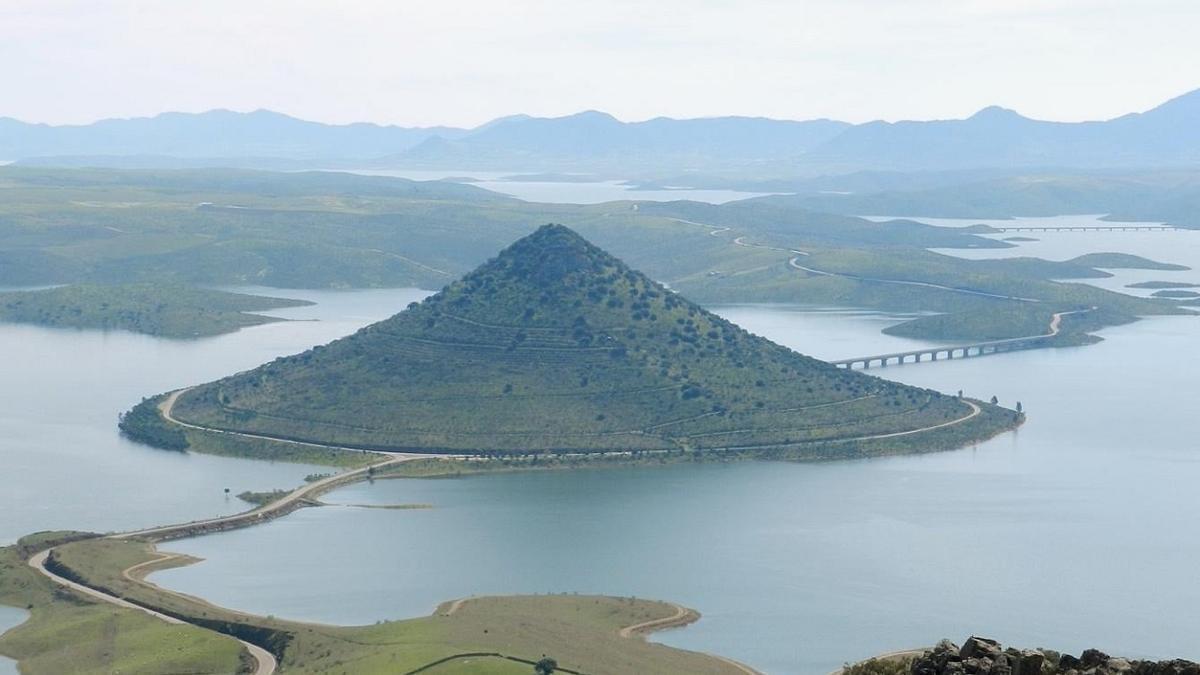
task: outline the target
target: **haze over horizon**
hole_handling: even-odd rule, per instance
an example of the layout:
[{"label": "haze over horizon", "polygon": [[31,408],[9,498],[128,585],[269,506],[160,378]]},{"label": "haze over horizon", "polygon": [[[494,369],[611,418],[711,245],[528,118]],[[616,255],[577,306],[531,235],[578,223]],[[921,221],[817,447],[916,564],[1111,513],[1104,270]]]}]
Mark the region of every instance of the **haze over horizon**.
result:
[{"label": "haze over horizon", "polygon": [[1191,29],[1200,21],[1200,5],[1182,0],[1157,0],[1138,4],[1068,0],[1025,2],[979,0],[949,4],[927,0],[902,4],[865,0],[839,3],[756,1],[752,5],[674,0],[651,9],[625,0],[602,5],[521,0],[501,6],[456,0],[429,7],[362,1],[335,8],[307,2],[241,3],[219,0],[203,4],[13,0],[0,9],[0,57],[25,67],[0,70],[0,87],[10,93],[0,114],[29,122],[84,124],[100,119],[151,116],[162,112],[267,109],[318,122],[472,127],[514,113],[553,117],[597,108],[626,121],[742,115],[798,120],[828,118],[853,122],[963,118],[994,104],[1036,119],[1064,121],[1107,119],[1148,109],[1195,88],[1200,52],[1192,47]]}]

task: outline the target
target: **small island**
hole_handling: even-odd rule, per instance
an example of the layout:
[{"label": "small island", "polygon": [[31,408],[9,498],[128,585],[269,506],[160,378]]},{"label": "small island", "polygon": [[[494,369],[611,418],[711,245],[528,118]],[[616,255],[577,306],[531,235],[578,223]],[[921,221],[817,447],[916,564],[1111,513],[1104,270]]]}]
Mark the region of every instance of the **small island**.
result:
[{"label": "small island", "polygon": [[193,287],[181,284],[145,284],[114,285],[80,284],[46,289],[0,293],[0,321],[67,328],[121,330],[169,338],[192,338],[213,336],[235,331],[241,328],[286,320],[252,313],[274,309],[311,305],[309,301],[259,296]]},{"label": "small island", "polygon": [[1129,269],[1163,271],[1189,271],[1189,267],[1182,265],[1158,262],[1139,256],[1129,254],[1110,252],[1081,255],[1066,262],[1101,269]]},{"label": "small island", "polygon": [[1182,282],[1162,281],[1148,281],[1136,283],[1126,285],[1126,288],[1136,289],[1157,290],[1185,289],[1196,288],[1200,288],[1200,284]]},{"label": "small island", "polygon": [[1200,298],[1200,292],[1188,290],[1160,290],[1151,294],[1151,297],[1165,299],[1179,299],[1186,300]]}]

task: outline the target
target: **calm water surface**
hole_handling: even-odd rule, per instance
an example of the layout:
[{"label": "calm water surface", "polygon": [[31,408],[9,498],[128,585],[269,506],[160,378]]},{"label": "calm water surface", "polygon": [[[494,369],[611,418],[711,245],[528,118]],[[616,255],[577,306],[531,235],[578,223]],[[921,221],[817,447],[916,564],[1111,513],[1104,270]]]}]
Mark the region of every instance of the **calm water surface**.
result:
[{"label": "calm water surface", "polygon": [[[923,386],[1023,403],[1031,416],[1023,429],[967,450],[923,456],[822,464],[751,463],[487,476],[450,480],[397,480],[355,485],[331,494],[332,507],[305,510],[261,527],[171,543],[164,548],[206,558],[200,565],[157,573],[154,581],[233,607],[294,618],[352,624],[426,614],[441,600],[473,594],[576,591],[671,599],[703,611],[700,623],[656,637],[669,644],[732,655],[770,673],[824,673],[849,659],[978,632],[1021,644],[1078,650],[1093,645],[1132,655],[1200,657],[1197,580],[1200,451],[1189,428],[1198,403],[1200,318],[1153,319],[1105,331],[1106,343],[1086,348],[1035,351],[872,371]],[[291,486],[315,468],[160,452],[123,441],[115,433],[115,416],[144,395],[220,376],[329,340],[398,311],[422,291],[270,292],[319,300],[319,306],[279,311],[279,315],[322,320],[270,325],[204,341],[178,342],[125,334],[0,325],[0,508],[0,541],[47,528],[120,529],[231,512],[245,507],[221,491]],[[906,317],[866,312],[752,305],[719,309],[750,330],[807,353],[828,358],[891,350],[912,343],[877,331]],[[1148,257],[1200,267],[1200,260],[1178,245]],[[433,503],[430,511],[361,509],[352,504]],[[1063,258],[1088,251],[1063,244]]]},{"label": "calm water surface", "polygon": [[431,170],[356,170],[350,172],[366,175],[392,176],[414,180],[441,180],[447,178],[465,178],[469,184],[530,202],[579,204],[592,204],[624,200],[659,201],[691,200],[716,204],[774,194],[721,189],[701,189],[683,188],[664,190],[637,190],[621,180],[558,181],[502,180],[508,176],[519,175],[523,172]]},{"label": "calm water surface", "polygon": [[294,485],[318,467],[166,452],[127,441],[116,432],[117,415],[147,395],[205,381],[328,341],[397,311],[426,292],[408,289],[347,293],[261,289],[265,292],[320,301],[319,305],[278,311],[279,316],[321,320],[271,324],[201,341],[167,340],[124,332],[82,331],[0,323],[0,544],[11,543],[24,534],[46,529],[119,530],[242,511],[247,505],[223,492],[227,486],[233,494],[249,489],[269,489]]},{"label": "calm water surface", "polygon": [[[394,480],[352,486],[328,496],[341,506],[305,510],[263,527],[171,543],[169,549],[204,557],[204,564],[157,573],[154,581],[240,609],[318,621],[353,624],[429,613],[439,601],[473,594],[583,592],[667,598],[701,609],[705,618],[691,627],[657,636],[672,645],[727,654],[771,673],[823,673],[853,658],[977,632],[1020,644],[1079,650],[1094,645],[1132,655],[1200,657],[1197,582],[1200,454],[1190,422],[1197,406],[1199,318],[1154,319],[1106,331],[1107,342],[1087,348],[1036,351],[875,371],[910,383],[1025,404],[1031,421],[1019,431],[966,450],[932,455],[822,464],[761,463],[487,476],[448,480]],[[721,310],[754,331],[818,356],[889,348],[892,338],[874,334],[886,317],[850,312],[804,313],[768,305]],[[360,510],[350,504],[433,503],[429,511]]]},{"label": "calm water surface", "polygon": [[[25,610],[6,606],[0,604],[0,635],[23,622],[28,618],[28,614]],[[16,662],[0,654],[0,675],[17,675],[18,671]]]},{"label": "calm water surface", "polygon": [[[1012,242],[1016,247],[1005,249],[934,249],[946,254],[971,259],[988,259],[1026,256],[1054,260],[1066,260],[1086,253],[1118,252],[1138,255],[1158,262],[1181,264],[1193,269],[1182,271],[1126,270],[1105,270],[1112,274],[1112,278],[1077,280],[1107,289],[1136,295],[1149,296],[1154,290],[1126,288],[1128,284],[1150,281],[1170,281],[1200,284],[1200,235],[1200,231],[1181,230],[1161,232],[1022,232],[983,235],[998,240],[1019,236],[1037,239],[1031,242]],[[1157,222],[1139,222],[1123,223],[1102,221],[1096,214],[1068,216],[1017,218],[1009,220],[963,219],[909,217],[909,219],[943,227],[965,227],[981,223],[998,227],[1029,226],[1080,226],[1161,225]],[[891,220],[893,217],[872,217],[871,220]]]}]

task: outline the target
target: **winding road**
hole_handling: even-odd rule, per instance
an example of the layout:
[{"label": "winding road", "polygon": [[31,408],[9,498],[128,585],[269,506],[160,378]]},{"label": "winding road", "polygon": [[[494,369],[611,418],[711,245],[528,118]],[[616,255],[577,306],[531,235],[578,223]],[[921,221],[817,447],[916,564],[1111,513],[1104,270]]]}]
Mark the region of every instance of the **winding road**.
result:
[{"label": "winding road", "polygon": [[[338,486],[367,477],[376,469],[416,459],[447,456],[441,455],[404,453],[387,455],[378,462],[339,473],[302,486],[267,504],[238,514],[108,535],[109,538],[123,540],[134,538],[161,540],[213,529],[230,529],[255,525],[285,514]],[[53,550],[53,546],[30,557],[28,565],[55,583],[94,599],[122,608],[139,611],[172,625],[192,625],[204,630],[208,629],[134,603],[101,590],[78,583],[52,572],[46,565]],[[348,449],[337,446],[272,438],[265,436],[212,429],[180,421],[171,414],[176,401],[187,388],[170,393],[160,406],[164,418],[176,424],[194,429],[332,449]],[[620,629],[619,635],[625,638],[686,623],[690,613],[683,607],[672,603],[676,610],[671,616],[639,623]],[[253,675],[275,675],[279,663],[272,653],[258,645],[230,636],[244,646],[255,663]],[[920,429],[839,440],[860,440],[883,439],[925,432],[966,422],[981,413],[981,407],[965,399],[972,412],[962,418]],[[165,553],[157,558],[136,564],[122,571],[123,578],[136,583],[146,583],[137,572],[175,557]],[[749,675],[761,674],[739,662],[717,655],[710,655]],[[463,598],[447,604],[443,614],[450,615],[457,611],[467,599]]]},{"label": "winding road", "polygon": [[[1040,299],[1006,295],[925,282],[871,277],[839,272],[832,272],[804,266],[799,263],[800,257],[810,255],[808,251],[750,243],[746,241],[746,236],[739,236],[731,240],[733,244],[741,247],[763,249],[795,255],[788,262],[789,266],[797,270],[820,276],[840,277],[862,282],[900,285],[925,288],[989,298],[1032,303],[1040,303]],[[710,228],[710,236],[716,236],[730,231],[731,227],[720,227],[678,218],[671,218],[677,222]]]},{"label": "winding road", "polygon": [[[403,453],[386,455],[384,459],[362,467],[341,472],[299,487],[276,500],[251,510],[233,515],[114,534],[108,537],[121,540],[135,538],[161,540],[211,529],[230,529],[258,524],[287,513],[324,493],[337,487],[370,476],[374,470],[403,462],[440,455]],[[30,566],[54,582],[90,597],[123,608],[141,611],[172,625],[181,625],[187,622],[128,601],[122,598],[70,580],[54,573],[45,566],[54,548],[50,548],[31,556],[28,562]],[[179,396],[188,389],[183,389],[171,393],[160,407],[165,419],[189,428],[333,449],[345,449],[338,446],[299,442],[207,428],[179,421],[170,414]],[[275,658],[268,650],[249,642],[238,639],[257,663],[252,675],[273,675],[279,667]],[[176,556],[166,555],[127,568],[121,573],[127,580],[145,584],[135,572]]]},{"label": "winding road", "polygon": [[800,258],[795,257],[789,260],[789,267],[808,273],[824,276],[840,277],[863,282],[899,285],[928,288],[981,297],[1031,303],[1041,303],[1040,299],[1006,295],[948,286],[926,282],[869,277],[845,273],[838,273],[819,270],[798,264]]},{"label": "winding road", "polygon": [[[84,595],[122,608],[140,611],[171,625],[193,625],[176,618],[136,604],[59,576],[47,568],[46,564],[52,549],[47,549],[32,556],[28,561],[29,565],[52,581]],[[278,667],[277,660],[270,652],[255,644],[235,638],[247,650],[256,663],[253,675],[273,675]],[[159,563],[162,559],[155,559],[150,563]],[[140,565],[125,571],[127,573]]]}]

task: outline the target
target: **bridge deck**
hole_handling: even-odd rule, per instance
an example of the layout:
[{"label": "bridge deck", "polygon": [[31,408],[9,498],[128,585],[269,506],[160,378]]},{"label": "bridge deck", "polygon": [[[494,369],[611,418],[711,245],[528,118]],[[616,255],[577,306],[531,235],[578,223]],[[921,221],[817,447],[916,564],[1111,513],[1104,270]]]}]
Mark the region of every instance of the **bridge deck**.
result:
[{"label": "bridge deck", "polygon": [[1084,226],[991,226],[998,232],[1083,232],[1091,231],[1106,232],[1120,231],[1124,232],[1149,231],[1171,231],[1185,229],[1170,225],[1148,226],[1130,226],[1112,225]]},{"label": "bridge deck", "polygon": [[869,369],[872,363],[878,361],[880,366],[887,366],[894,360],[897,365],[908,362],[919,363],[926,357],[931,361],[965,358],[1034,348],[1057,336],[1043,335],[964,344],[932,347],[831,361],[833,365],[843,368],[852,368],[857,364],[862,364],[863,369]]}]

